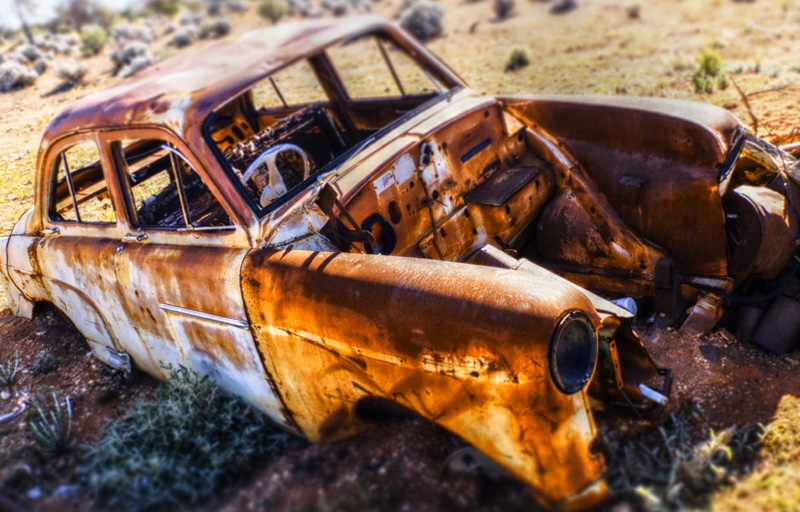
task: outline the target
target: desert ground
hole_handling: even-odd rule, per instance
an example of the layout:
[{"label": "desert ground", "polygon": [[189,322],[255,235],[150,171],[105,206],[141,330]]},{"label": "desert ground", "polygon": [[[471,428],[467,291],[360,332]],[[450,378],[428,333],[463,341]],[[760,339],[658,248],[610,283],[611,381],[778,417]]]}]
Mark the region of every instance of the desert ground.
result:
[{"label": "desert ground", "polygon": [[[763,137],[780,145],[800,140],[800,113],[795,102],[800,84],[800,4],[786,0],[735,1],[731,0],[578,0],[576,8],[558,14],[550,13],[555,2],[517,0],[510,17],[497,18],[491,0],[440,0],[445,22],[443,33],[426,44],[478,91],[493,94],[582,94],[654,96],[708,102],[729,110]],[[666,324],[641,322],[636,327],[658,365],[672,368],[676,380],[670,405],[658,418],[641,418],[613,410],[597,416],[605,444],[612,494],[607,510],[800,510],[800,378],[800,354],[777,356],[735,338],[732,325],[723,319],[720,330],[696,340],[681,336]],[[509,479],[487,480],[472,474],[442,474],[442,463],[461,443],[455,436],[414,416],[394,418],[357,437],[322,446],[289,441],[279,453],[226,483],[210,497],[159,506],[187,510],[459,510],[538,510],[523,486]],[[0,364],[19,354],[20,373],[13,388],[0,390],[0,416],[23,391],[43,390],[72,398],[74,448],[53,458],[37,453],[25,416],[0,425],[0,510],[102,510],[108,506],[96,501],[76,477],[83,451],[102,437],[105,421],[124,416],[137,400],[155,396],[159,384],[143,375],[125,376],[95,361],[82,337],[58,310],[42,310],[32,321],[15,319],[8,310],[0,311]],[[0,235],[9,232],[17,219],[32,206],[34,170],[40,138],[50,120],[71,102],[123,79],[114,75],[110,44],[96,56],[85,58],[77,47],[70,56],[56,55],[32,86],[0,94]],[[698,91],[694,81],[704,53],[718,55],[724,80],[715,80],[712,92]],[[56,70],[67,58],[85,63],[89,70],[81,84],[49,95],[61,82]],[[245,2],[246,11],[225,13],[235,34],[268,23],[256,14],[256,3]],[[178,53],[164,27],[181,17],[154,21],[157,38],[149,45],[158,60]],[[372,12],[392,19],[404,8],[400,0],[379,0],[369,5]],[[514,48],[526,49],[530,64],[510,72],[504,69]],[[58,362],[48,373],[32,370],[45,352]],[[7,55],[19,45],[21,35],[0,42],[0,52]]]}]

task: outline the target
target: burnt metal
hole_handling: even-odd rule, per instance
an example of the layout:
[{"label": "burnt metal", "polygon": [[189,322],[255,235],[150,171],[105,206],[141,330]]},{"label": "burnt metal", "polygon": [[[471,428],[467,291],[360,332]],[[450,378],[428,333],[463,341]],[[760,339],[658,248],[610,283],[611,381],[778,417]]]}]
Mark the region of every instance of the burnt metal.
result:
[{"label": "burnt metal", "polygon": [[[337,246],[344,250],[352,248],[354,243],[370,244],[375,241],[371,233],[361,228],[349,213],[344,205],[339,201],[337,193],[330,185],[326,184],[322,188],[317,196],[316,203],[327,216],[329,220],[329,228],[327,232],[331,234]],[[341,221],[334,211],[335,206],[353,228],[347,228],[342,220]]]},{"label": "burnt metal", "polygon": [[492,141],[491,139],[486,139],[477,145],[465,153],[461,158],[461,163],[466,163],[474,157],[479,153],[490,146]]},{"label": "burnt metal", "polygon": [[541,166],[535,166],[521,167],[505,169],[501,172],[496,172],[491,178],[487,180],[467,194],[464,199],[466,203],[473,204],[493,206],[503,206],[517,192],[542,172],[544,171],[545,165],[543,161]]},{"label": "burnt metal", "polygon": [[655,308],[657,312],[672,314],[677,312],[681,304],[680,279],[672,259],[663,258],[657,262],[655,272]]}]

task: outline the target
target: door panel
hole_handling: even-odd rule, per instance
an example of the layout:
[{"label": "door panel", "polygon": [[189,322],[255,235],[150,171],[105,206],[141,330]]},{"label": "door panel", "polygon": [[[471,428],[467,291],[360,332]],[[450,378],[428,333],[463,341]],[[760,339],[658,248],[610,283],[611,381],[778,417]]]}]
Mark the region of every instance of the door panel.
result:
[{"label": "door panel", "polygon": [[111,141],[110,146],[119,170],[121,194],[124,198],[130,231],[116,243],[115,271],[124,313],[128,319],[131,337],[123,342],[136,363],[154,376],[167,377],[171,367],[185,366],[208,375],[223,388],[258,407],[280,424],[291,425],[266,373],[252,336],[242,300],[239,271],[250,246],[245,230],[232,222],[230,213],[207,183],[196,162],[191,162],[180,142],[154,130],[140,130]]},{"label": "door panel", "polygon": [[120,243],[124,249],[117,256],[117,278],[123,293],[123,307],[141,342],[132,358],[145,362],[147,372],[165,377],[168,373],[166,367],[183,365],[210,376],[226,390],[243,397],[280,423],[287,423],[282,406],[271,386],[253,339],[241,295],[239,273],[242,262],[249,249],[193,245],[199,242],[189,233],[154,233],[145,241]]},{"label": "door panel", "polygon": [[[97,357],[103,361],[108,362],[108,353],[103,347],[119,350],[119,345],[114,335],[124,323],[124,315],[120,315],[114,263],[115,239],[111,237],[88,237],[70,233],[81,228],[65,229],[63,234],[44,238],[42,244],[38,246],[37,256],[42,276],[42,286],[53,303],[60,309],[65,312],[91,345]],[[110,324],[118,328],[109,329]]]}]

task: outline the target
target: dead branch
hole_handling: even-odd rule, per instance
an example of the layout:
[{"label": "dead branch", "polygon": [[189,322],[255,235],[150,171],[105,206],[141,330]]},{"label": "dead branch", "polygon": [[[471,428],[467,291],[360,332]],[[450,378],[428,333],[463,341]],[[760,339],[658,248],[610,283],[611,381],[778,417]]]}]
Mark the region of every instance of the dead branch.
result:
[{"label": "dead branch", "polygon": [[728,78],[734,86],[744,103],[748,113],[750,117],[753,122],[753,126],[754,134],[757,135],[758,131],[759,122],[757,117],[754,113],[751,106],[747,96],[742,90],[733,78],[732,76]]},{"label": "dead branch", "polygon": [[784,85],[775,86],[771,88],[756,91],[748,93],[746,96],[751,97],[762,94],[779,91],[784,90],[791,87],[794,84],[782,84]]}]

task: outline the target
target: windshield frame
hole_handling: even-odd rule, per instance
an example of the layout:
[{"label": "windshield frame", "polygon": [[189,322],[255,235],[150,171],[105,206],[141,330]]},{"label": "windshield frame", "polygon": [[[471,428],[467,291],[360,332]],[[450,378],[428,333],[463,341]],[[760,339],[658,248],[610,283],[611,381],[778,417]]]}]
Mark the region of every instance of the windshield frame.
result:
[{"label": "windshield frame", "polygon": [[[217,116],[217,111],[252,88],[257,82],[251,83],[244,89],[220,103],[206,116],[201,128],[201,133],[203,141],[213,154],[238,193],[258,219],[262,219],[295,197],[322,177],[340,168],[353,157],[396,128],[439,102],[449,99],[458,92],[464,90],[466,86],[449,67],[410,41],[400,41],[398,35],[390,31],[380,30],[351,34],[319,49],[313,53],[291,60],[258,80],[267,80],[274,74],[304,59],[310,60],[319,55],[324,55],[327,48],[349,40],[373,34],[391,40],[414,60],[426,74],[432,73],[445,85],[450,85],[448,89],[417,106],[348,149],[303,181],[263,207],[252,198],[219,148],[212,138],[210,128]],[[403,42],[409,43],[410,47],[406,47]],[[338,74],[335,79],[340,82]],[[437,69],[438,64],[442,69]]]}]

